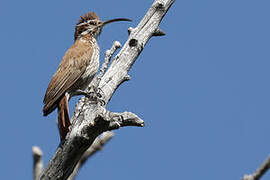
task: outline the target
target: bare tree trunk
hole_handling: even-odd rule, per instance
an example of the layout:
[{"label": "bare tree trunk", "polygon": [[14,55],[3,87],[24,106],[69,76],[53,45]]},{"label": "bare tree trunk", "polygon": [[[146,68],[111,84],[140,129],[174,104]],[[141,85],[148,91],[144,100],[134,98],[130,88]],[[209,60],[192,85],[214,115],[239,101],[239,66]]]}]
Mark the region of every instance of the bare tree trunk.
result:
[{"label": "bare tree trunk", "polygon": [[[74,169],[72,174],[69,176],[68,180],[74,180],[77,175],[80,169],[88,160],[90,158],[99,151],[101,151],[102,150],[104,145],[108,143],[108,141],[110,141],[114,135],[115,134],[111,131],[106,131],[108,132],[104,132],[102,135],[95,139],[94,143],[87,149],[79,161]],[[42,171],[43,167],[43,163],[42,158],[43,153],[41,149],[39,147],[35,146],[34,145],[32,149],[33,159],[33,176],[34,180],[36,180],[39,176]]]},{"label": "bare tree trunk", "polygon": [[103,147],[103,145],[109,141],[114,135],[115,134],[110,131],[106,132],[104,132],[100,138],[96,138],[93,144],[88,149],[81,158],[77,165],[76,166],[73,172],[69,177],[68,180],[74,180],[78,173],[80,168],[84,165],[87,160],[91,157],[98,151],[100,151]]},{"label": "bare tree trunk", "polygon": [[98,88],[100,88],[102,93],[104,102],[102,104],[98,101],[90,99],[86,97],[81,98],[76,106],[75,111],[71,119],[71,128],[65,140],[60,144],[52,158],[45,169],[40,174],[38,179],[47,180],[51,179],[56,180],[66,180],[71,175],[79,161],[85,152],[93,143],[96,138],[103,132],[120,128],[126,126],[144,126],[144,121],[133,113],[129,112],[118,113],[110,112],[105,107],[118,87],[120,85],[125,81],[130,79],[128,72],[148,41],[153,36],[160,36],[165,34],[158,27],[163,17],[175,0],[155,0],[154,2],[142,20],[136,28],[129,28],[129,38],[123,47],[113,60],[105,75],[100,78],[100,82]]}]

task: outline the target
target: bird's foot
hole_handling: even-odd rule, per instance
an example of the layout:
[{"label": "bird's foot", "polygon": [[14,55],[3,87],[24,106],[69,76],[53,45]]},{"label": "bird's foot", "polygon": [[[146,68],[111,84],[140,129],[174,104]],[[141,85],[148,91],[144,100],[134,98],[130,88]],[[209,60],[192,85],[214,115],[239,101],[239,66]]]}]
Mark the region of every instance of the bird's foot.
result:
[{"label": "bird's foot", "polygon": [[104,94],[104,92],[99,88],[94,87],[96,86],[90,86],[87,90],[83,91],[85,90],[75,90],[77,91],[72,94],[75,95],[82,95],[88,98],[89,98],[90,101],[94,101],[99,103],[102,107],[103,106],[106,104],[104,98],[103,100]]},{"label": "bird's foot", "polygon": [[75,91],[75,93],[74,91],[72,95],[75,96],[83,95],[84,96],[88,96],[88,92],[86,91],[84,91],[79,89]]},{"label": "bird's foot", "polygon": [[104,97],[104,93],[101,88],[96,88],[97,92],[96,90],[97,96],[99,98],[100,98]]},{"label": "bird's foot", "polygon": [[101,106],[105,106],[106,104],[104,98],[103,100],[104,94],[104,93],[101,88],[96,88],[97,101]]},{"label": "bird's foot", "polygon": [[86,91],[86,95],[85,96],[91,100],[94,101],[96,101],[97,97],[97,91],[95,87],[94,86],[90,86]]},{"label": "bird's foot", "polygon": [[77,96],[81,95],[86,97],[89,98],[89,99],[95,101],[93,100],[97,99],[97,95],[95,94],[97,94],[94,89],[90,88],[87,90],[81,90],[79,89],[72,93],[74,94],[71,95],[76,96]]}]

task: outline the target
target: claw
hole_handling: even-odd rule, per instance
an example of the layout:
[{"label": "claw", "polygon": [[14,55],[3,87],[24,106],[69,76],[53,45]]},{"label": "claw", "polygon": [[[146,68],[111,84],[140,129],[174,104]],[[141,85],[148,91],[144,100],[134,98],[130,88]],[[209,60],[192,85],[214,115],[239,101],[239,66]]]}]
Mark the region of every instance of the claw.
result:
[{"label": "claw", "polygon": [[101,106],[105,106],[106,104],[106,103],[103,99],[102,97],[104,96],[104,92],[99,88],[93,87],[95,86],[90,86],[87,91],[79,90],[75,90],[77,91],[72,94],[75,95],[82,95],[90,99],[90,100],[97,101]]},{"label": "claw", "polygon": [[88,96],[88,93],[85,91],[79,89],[77,90],[74,92],[73,91],[73,96],[80,96],[78,95]]},{"label": "claw", "polygon": [[105,106],[106,104],[105,100],[102,99],[104,98],[99,98],[97,99],[101,106]]},{"label": "claw", "polygon": [[104,95],[104,93],[101,88],[97,88],[97,97],[102,98]]}]

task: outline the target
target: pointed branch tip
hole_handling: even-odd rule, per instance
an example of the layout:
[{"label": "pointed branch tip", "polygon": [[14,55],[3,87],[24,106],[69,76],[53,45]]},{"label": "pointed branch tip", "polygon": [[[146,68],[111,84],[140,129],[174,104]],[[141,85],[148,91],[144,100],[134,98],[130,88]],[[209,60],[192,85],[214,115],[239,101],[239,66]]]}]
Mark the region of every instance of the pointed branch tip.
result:
[{"label": "pointed branch tip", "polygon": [[128,29],[128,34],[130,35],[134,30],[134,28],[130,27]]},{"label": "pointed branch tip", "polygon": [[32,149],[32,151],[33,155],[41,157],[43,154],[42,150],[37,146],[33,146]]},{"label": "pointed branch tip", "polygon": [[121,47],[121,43],[119,41],[115,41],[114,44],[115,48],[117,48],[117,49]]},{"label": "pointed branch tip", "polygon": [[153,34],[153,36],[162,36],[166,35],[165,32],[164,33],[161,29],[157,29]]}]

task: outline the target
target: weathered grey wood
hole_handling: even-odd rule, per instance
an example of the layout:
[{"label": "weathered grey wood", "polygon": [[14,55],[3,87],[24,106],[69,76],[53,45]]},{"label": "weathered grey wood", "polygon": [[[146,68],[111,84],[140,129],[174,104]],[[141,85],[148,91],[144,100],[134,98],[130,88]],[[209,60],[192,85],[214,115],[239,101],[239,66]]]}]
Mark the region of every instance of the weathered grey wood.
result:
[{"label": "weathered grey wood", "polygon": [[141,21],[136,28],[129,28],[129,32],[130,36],[123,47],[118,54],[114,59],[110,67],[102,79],[100,85],[105,95],[105,101],[108,102],[119,85],[125,81],[129,79],[128,72],[148,41],[152,36],[156,36],[157,34],[162,35],[161,31],[158,27],[163,17],[166,13],[172,4],[173,4],[174,0],[156,0],[152,5],[144,17]]},{"label": "weathered grey wood", "polygon": [[[74,169],[73,173],[69,176],[68,180],[74,180],[77,175],[79,170],[85,163],[90,158],[97,152],[103,149],[103,146],[111,140],[114,135],[115,134],[111,131],[107,131],[103,133],[102,134],[102,135],[95,139],[94,143],[87,149],[79,161]],[[39,176],[43,169],[43,163],[42,159],[43,153],[39,146],[34,146],[32,147],[33,161],[33,179],[36,180]]]},{"label": "weathered grey wood", "polygon": [[39,179],[46,180],[52,179],[55,180],[66,180],[70,175],[86,150],[90,147],[98,135],[99,135],[103,132],[110,130],[117,129],[124,126],[144,126],[144,122],[139,117],[134,114],[129,112],[117,113],[110,112],[105,108],[118,86],[129,78],[128,72],[148,41],[153,36],[159,36],[164,34],[158,27],[163,17],[175,0],[156,0],[152,5],[142,20],[136,28],[129,28],[129,38],[123,47],[113,60],[109,68],[99,83],[99,87],[103,93],[104,104],[98,101],[84,97],[80,99],[75,109],[74,114],[71,119],[72,125],[69,133],[64,141],[60,144],[51,160],[41,174]]},{"label": "weathered grey wood", "polygon": [[77,175],[79,170],[85,163],[85,162],[97,152],[103,149],[103,147],[114,135],[114,133],[110,131],[106,131],[108,132],[104,132],[100,137],[96,138],[94,142],[88,149],[81,158],[80,160],[74,169],[73,173],[69,176],[68,180],[74,180]]}]

